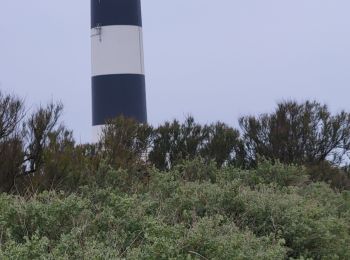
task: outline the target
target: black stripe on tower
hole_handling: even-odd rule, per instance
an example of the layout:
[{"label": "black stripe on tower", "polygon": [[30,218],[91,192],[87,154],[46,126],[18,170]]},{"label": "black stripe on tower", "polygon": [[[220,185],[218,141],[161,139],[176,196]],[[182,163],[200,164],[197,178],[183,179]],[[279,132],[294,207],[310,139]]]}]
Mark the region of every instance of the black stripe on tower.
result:
[{"label": "black stripe on tower", "polygon": [[141,5],[140,0],[91,0],[91,28],[102,26],[115,25],[129,25],[142,26]]},{"label": "black stripe on tower", "polygon": [[132,74],[117,74],[111,75],[96,76],[92,78],[92,95],[93,125],[104,125],[108,119],[112,119],[117,115],[122,115],[133,118],[143,123],[147,122],[146,104],[145,81],[144,75]]}]

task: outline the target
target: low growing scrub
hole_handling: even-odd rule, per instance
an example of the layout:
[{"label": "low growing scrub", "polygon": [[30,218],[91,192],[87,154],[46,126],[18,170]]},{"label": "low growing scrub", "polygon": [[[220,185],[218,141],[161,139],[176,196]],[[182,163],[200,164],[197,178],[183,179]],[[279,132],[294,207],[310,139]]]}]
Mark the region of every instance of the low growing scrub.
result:
[{"label": "low growing scrub", "polygon": [[[350,193],[346,191],[334,191],[328,184],[305,182],[303,169],[293,166],[273,165],[267,162],[256,170],[245,171],[234,168],[219,169],[206,167],[207,163],[196,160],[182,163],[170,171],[165,172],[149,169],[149,177],[147,183],[133,171],[118,170],[105,166],[101,168],[101,178],[91,178],[73,192],[56,191],[44,192],[28,197],[2,194],[0,198],[0,259],[201,259],[350,259]],[[273,172],[281,176],[275,179]],[[300,177],[290,179],[295,174]]]}]

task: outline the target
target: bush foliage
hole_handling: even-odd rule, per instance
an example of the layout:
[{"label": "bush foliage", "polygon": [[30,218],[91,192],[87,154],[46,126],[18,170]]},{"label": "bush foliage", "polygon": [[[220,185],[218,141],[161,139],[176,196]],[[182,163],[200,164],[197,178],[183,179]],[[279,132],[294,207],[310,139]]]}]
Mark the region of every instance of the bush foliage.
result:
[{"label": "bush foliage", "polygon": [[[0,234],[1,240],[0,259],[115,259],[119,258],[134,259],[284,259],[289,257],[296,259],[350,259],[350,195],[349,191],[337,192],[324,183],[313,183],[305,184],[305,171],[299,168],[300,173],[291,179],[298,169],[293,166],[274,165],[267,163],[255,170],[240,170],[234,167],[219,170],[215,167],[206,168],[202,161],[196,160],[183,163],[173,170],[166,172],[154,169],[149,172],[150,177],[147,183],[140,179],[135,178],[131,184],[129,176],[138,174],[132,170],[117,170],[106,167],[86,184],[72,192],[56,191],[45,191],[28,197],[2,194],[0,198]],[[280,177],[274,178],[272,172],[281,172]]]},{"label": "bush foliage", "polygon": [[257,117],[242,117],[240,131],[220,122],[202,126],[191,117],[182,123],[177,121],[167,122],[155,128],[123,117],[112,119],[103,131],[100,142],[95,144],[76,144],[72,133],[58,122],[63,106],[55,103],[40,107],[28,114],[21,99],[13,96],[0,94],[0,193],[0,259],[350,259],[350,174],[344,160],[349,152],[350,136],[350,115],[344,112],[332,116],[326,107],[314,102],[300,104],[289,102],[279,104],[275,112]]}]

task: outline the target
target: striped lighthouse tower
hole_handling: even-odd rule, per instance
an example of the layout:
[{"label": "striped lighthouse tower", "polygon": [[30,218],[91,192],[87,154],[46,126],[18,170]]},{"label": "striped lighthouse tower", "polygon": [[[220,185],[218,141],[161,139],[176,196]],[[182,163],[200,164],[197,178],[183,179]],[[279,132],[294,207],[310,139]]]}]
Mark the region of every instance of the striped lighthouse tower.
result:
[{"label": "striped lighthouse tower", "polygon": [[108,119],[112,119],[120,115],[133,118],[142,123],[147,121],[146,103],[145,82],[143,56],[141,5],[140,0],[91,0],[91,32],[92,54],[92,111],[93,137],[94,141],[98,140],[102,129]]}]

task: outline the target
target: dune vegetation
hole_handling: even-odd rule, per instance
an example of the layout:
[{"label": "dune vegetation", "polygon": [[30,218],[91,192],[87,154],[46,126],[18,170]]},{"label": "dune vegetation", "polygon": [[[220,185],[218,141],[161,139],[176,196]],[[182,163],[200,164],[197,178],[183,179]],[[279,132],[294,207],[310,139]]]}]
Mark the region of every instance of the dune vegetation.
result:
[{"label": "dune vegetation", "polygon": [[131,119],[121,117],[111,120],[102,133],[100,143],[80,144],[75,142],[72,132],[60,123],[62,104],[50,104],[30,112],[25,109],[23,101],[16,96],[0,94],[0,259],[350,259],[350,172],[347,164],[350,147],[350,114],[343,112],[333,115],[327,107],[316,102],[297,103],[293,101],[280,103],[273,113],[240,118],[240,130],[220,122],[204,126],[190,117],[181,123],[175,120],[156,127],[141,125]]}]

